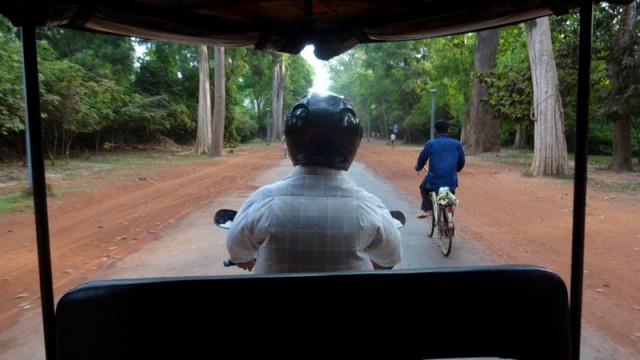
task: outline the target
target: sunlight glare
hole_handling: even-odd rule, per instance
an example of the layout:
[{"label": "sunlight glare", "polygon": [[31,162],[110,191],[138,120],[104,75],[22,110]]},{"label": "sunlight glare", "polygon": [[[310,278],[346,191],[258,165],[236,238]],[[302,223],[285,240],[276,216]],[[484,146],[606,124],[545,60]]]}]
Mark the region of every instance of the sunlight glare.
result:
[{"label": "sunlight glare", "polygon": [[316,58],[313,52],[314,50],[314,45],[308,45],[302,50],[301,54],[314,69],[315,73],[314,84],[309,90],[311,92],[325,92],[329,91],[330,79],[329,74],[326,68],[326,62]]}]

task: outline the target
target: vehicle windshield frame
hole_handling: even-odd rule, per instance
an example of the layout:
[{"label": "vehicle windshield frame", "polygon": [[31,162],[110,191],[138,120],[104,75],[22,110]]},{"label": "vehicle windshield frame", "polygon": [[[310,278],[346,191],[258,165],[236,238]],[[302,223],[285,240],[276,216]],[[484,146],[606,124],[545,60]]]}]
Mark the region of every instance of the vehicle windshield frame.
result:
[{"label": "vehicle windshield frame", "polygon": [[[40,21],[25,14],[19,24],[23,45],[23,68],[24,74],[27,143],[33,188],[34,207],[39,269],[41,298],[45,336],[45,350],[48,359],[55,359],[55,316],[47,204],[42,129],[36,44],[36,30]],[[573,354],[579,354],[580,342],[584,256],[585,218],[587,182],[587,136],[589,124],[589,89],[591,66],[591,47],[593,2],[589,0],[579,0],[580,20],[580,35],[577,94],[576,141],[573,211],[570,297],[572,348]]]}]

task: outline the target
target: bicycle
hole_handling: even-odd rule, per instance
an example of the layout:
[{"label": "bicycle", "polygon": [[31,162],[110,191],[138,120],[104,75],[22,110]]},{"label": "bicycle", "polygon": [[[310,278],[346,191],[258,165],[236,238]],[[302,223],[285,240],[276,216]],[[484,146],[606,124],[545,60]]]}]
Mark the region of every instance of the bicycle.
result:
[{"label": "bicycle", "polygon": [[448,187],[443,187],[438,190],[437,197],[435,191],[431,191],[430,194],[433,209],[432,216],[427,216],[425,220],[427,228],[427,235],[432,238],[436,228],[438,229],[438,242],[444,256],[448,256],[452,248],[452,242],[455,231],[455,225],[453,221],[453,217],[455,212],[455,208],[458,202],[457,198],[451,192]]}]

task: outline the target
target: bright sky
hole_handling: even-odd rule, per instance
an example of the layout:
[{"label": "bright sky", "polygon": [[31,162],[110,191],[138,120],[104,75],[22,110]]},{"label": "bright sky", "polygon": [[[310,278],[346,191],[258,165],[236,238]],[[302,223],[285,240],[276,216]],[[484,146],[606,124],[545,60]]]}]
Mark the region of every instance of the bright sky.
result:
[{"label": "bright sky", "polygon": [[302,50],[301,54],[314,69],[315,73],[314,85],[311,87],[310,92],[321,92],[329,90],[330,80],[328,72],[325,66],[325,61],[317,59],[313,53],[314,49],[313,45],[308,45]]}]

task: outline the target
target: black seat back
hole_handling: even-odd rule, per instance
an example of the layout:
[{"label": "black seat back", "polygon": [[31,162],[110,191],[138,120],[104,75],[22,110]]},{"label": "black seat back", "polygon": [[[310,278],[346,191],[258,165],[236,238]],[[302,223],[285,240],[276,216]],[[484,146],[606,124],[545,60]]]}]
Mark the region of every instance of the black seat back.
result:
[{"label": "black seat back", "polygon": [[410,359],[476,357],[493,357],[527,359],[570,359],[570,345],[568,305],[566,285],[556,274],[537,266],[495,266],[430,269],[407,271],[385,271],[284,275],[252,275],[98,281],[79,286],[63,296],[57,306],[57,350],[60,359],[234,359],[238,358],[283,359],[345,359]]}]

